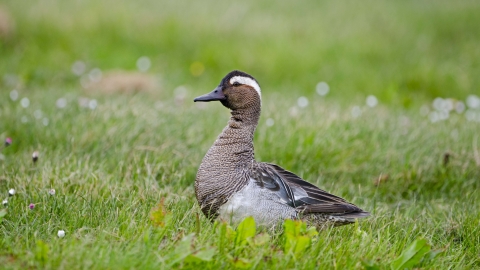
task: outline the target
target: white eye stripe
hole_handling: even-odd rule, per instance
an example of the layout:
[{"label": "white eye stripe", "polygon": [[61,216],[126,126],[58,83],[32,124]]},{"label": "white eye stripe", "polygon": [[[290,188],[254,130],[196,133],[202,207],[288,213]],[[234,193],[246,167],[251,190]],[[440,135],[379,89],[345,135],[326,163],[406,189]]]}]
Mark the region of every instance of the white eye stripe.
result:
[{"label": "white eye stripe", "polygon": [[261,90],[259,84],[254,80],[248,77],[240,76],[235,76],[230,79],[230,84],[238,83],[251,86],[251,87],[255,89],[260,97],[261,97]]}]

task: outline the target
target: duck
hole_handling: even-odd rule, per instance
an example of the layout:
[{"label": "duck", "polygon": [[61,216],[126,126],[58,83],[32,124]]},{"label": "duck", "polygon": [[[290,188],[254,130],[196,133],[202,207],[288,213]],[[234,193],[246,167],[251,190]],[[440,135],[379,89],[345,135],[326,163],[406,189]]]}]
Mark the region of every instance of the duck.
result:
[{"label": "duck", "polygon": [[258,226],[275,227],[286,219],[301,220],[318,228],[323,228],[330,225],[337,226],[354,223],[357,219],[366,217],[371,214],[344,199],[329,193],[306,181],[295,174],[275,164],[256,161],[254,155],[254,134],[260,118],[262,98],[260,85],[255,78],[244,72],[237,70],[233,70],[225,76],[214,90],[206,94],[195,98],[193,102],[206,102],[217,101],[230,110],[231,116],[226,126],[205,155],[197,171],[195,182],[195,193],[199,206],[206,217],[212,220],[218,219],[224,221],[237,223],[250,216],[253,217]]}]

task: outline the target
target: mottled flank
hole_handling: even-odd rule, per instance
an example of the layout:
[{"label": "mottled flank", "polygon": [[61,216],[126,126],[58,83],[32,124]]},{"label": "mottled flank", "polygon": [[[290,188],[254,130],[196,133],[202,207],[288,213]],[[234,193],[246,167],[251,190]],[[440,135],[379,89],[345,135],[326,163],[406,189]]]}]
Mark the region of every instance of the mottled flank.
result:
[{"label": "mottled flank", "polygon": [[[251,75],[238,71],[232,71],[223,79],[218,87],[210,93],[194,99],[197,101],[210,101],[219,100],[223,105],[231,110],[231,117],[227,125],[204,157],[197,174],[195,185],[197,199],[204,214],[208,217],[237,222],[248,216],[253,216],[258,224],[272,226],[285,219],[301,219],[319,227],[330,225],[338,226],[352,223],[358,218],[366,217],[370,214],[341,198],[328,193],[305,181],[296,175],[274,164],[255,162],[254,155],[253,137],[260,116],[261,108],[260,90],[250,84],[238,84],[242,81],[252,81],[259,85]],[[238,80],[243,76],[246,80]]]}]

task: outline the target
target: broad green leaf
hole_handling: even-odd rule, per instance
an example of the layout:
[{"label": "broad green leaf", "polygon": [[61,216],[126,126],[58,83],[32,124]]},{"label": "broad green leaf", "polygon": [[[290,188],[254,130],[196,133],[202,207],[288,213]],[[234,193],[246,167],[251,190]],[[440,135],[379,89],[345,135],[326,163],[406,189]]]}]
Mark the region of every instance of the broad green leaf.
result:
[{"label": "broad green leaf", "polygon": [[227,226],[226,222],[221,222],[215,221],[214,227],[218,236],[218,240],[219,246],[220,251],[223,251],[226,235],[226,226]]},{"label": "broad green leaf", "polygon": [[318,232],[315,227],[309,227],[306,232],[306,234],[310,237],[312,237],[318,235]]},{"label": "broad green leaf", "polygon": [[429,252],[428,256],[428,260],[434,260],[435,258],[440,256],[444,254],[445,250],[446,249],[441,249],[439,250],[433,250]]},{"label": "broad green leaf", "polygon": [[234,229],[224,221],[215,222],[216,232],[218,235],[218,247],[221,252],[225,250],[224,249],[227,243],[231,243],[233,244],[235,243],[236,233]]},{"label": "broad green leaf", "polygon": [[193,253],[188,256],[187,257],[185,261],[188,262],[196,262],[207,261],[211,261],[214,255],[215,255],[216,249],[212,247],[213,248],[207,248],[197,251]]},{"label": "broad green leaf", "polygon": [[255,236],[256,231],[256,227],[255,222],[253,217],[247,217],[238,225],[237,230],[235,244],[238,245],[244,245],[247,241],[247,239]]},{"label": "broad green leaf", "polygon": [[1,211],[0,209],[0,223],[2,221],[3,217],[5,217],[7,213],[7,210],[6,209],[2,209]]},{"label": "broad green leaf", "polygon": [[296,243],[296,239],[295,236],[291,235],[285,235],[284,238],[285,236],[284,248],[284,252],[286,253],[293,249]]},{"label": "broad green leaf", "polygon": [[219,235],[220,239],[226,237],[226,226],[227,226],[226,222],[223,222],[215,221],[214,225],[214,229],[217,234]]},{"label": "broad green leaf", "polygon": [[252,264],[249,260],[242,258],[234,257],[236,258],[234,258],[229,255],[227,256],[231,264],[236,268],[240,268],[244,269],[246,268],[250,268]]},{"label": "broad green leaf", "polygon": [[193,233],[183,237],[177,244],[174,250],[174,251],[169,254],[169,266],[172,266],[179,262],[183,260],[188,256],[193,253],[192,250],[192,242],[194,235]]},{"label": "broad green leaf", "polygon": [[226,238],[227,239],[231,241],[234,241],[236,239],[237,233],[232,227],[227,224],[225,228]]},{"label": "broad green leaf", "polygon": [[166,226],[172,218],[172,216],[170,212],[166,209],[164,201],[164,198],[162,198],[158,205],[151,210],[150,215],[150,219],[153,223],[154,226],[161,227],[166,227]]},{"label": "broad green leaf", "polygon": [[49,249],[48,245],[44,242],[40,240],[39,239],[36,243],[36,247],[35,258],[40,261],[43,262],[47,261]]},{"label": "broad green leaf", "polygon": [[300,220],[285,220],[284,224],[284,252],[289,253],[287,252],[292,252],[296,256],[302,253],[310,246],[312,241],[312,237],[318,234],[315,228],[313,227],[307,229],[306,223]]},{"label": "broad green leaf", "polygon": [[366,270],[380,270],[380,267],[376,264],[373,262],[369,260],[362,260],[362,265],[365,269]]},{"label": "broad green leaf", "polygon": [[296,238],[296,242],[294,250],[294,254],[298,255],[299,254],[303,253],[310,245],[311,243],[311,239],[307,236],[299,236]]},{"label": "broad green leaf", "polygon": [[264,245],[270,241],[270,236],[267,234],[269,233],[261,233],[255,236],[256,237],[250,238],[248,239],[248,243],[252,246],[260,246]]},{"label": "broad green leaf", "polygon": [[286,234],[295,235],[295,228],[294,221],[290,219],[288,219],[284,221],[283,225],[284,229],[284,233]]},{"label": "broad green leaf", "polygon": [[184,236],[178,243],[175,249],[175,253],[179,254],[186,253],[190,253],[192,240],[193,240],[194,235],[192,232],[191,234]]},{"label": "broad green leaf", "polygon": [[420,263],[427,253],[428,254],[431,248],[428,244],[426,240],[422,238],[417,238],[411,245],[406,248],[398,258],[391,262],[391,270],[397,270],[402,269],[411,268]]}]

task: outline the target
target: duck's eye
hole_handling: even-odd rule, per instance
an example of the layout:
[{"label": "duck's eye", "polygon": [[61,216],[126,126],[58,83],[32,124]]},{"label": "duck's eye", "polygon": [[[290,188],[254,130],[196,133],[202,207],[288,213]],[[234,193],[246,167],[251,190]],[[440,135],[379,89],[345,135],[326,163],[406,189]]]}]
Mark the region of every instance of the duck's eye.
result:
[{"label": "duck's eye", "polygon": [[234,86],[238,86],[242,85],[238,82],[233,82],[232,86],[233,85]]}]

